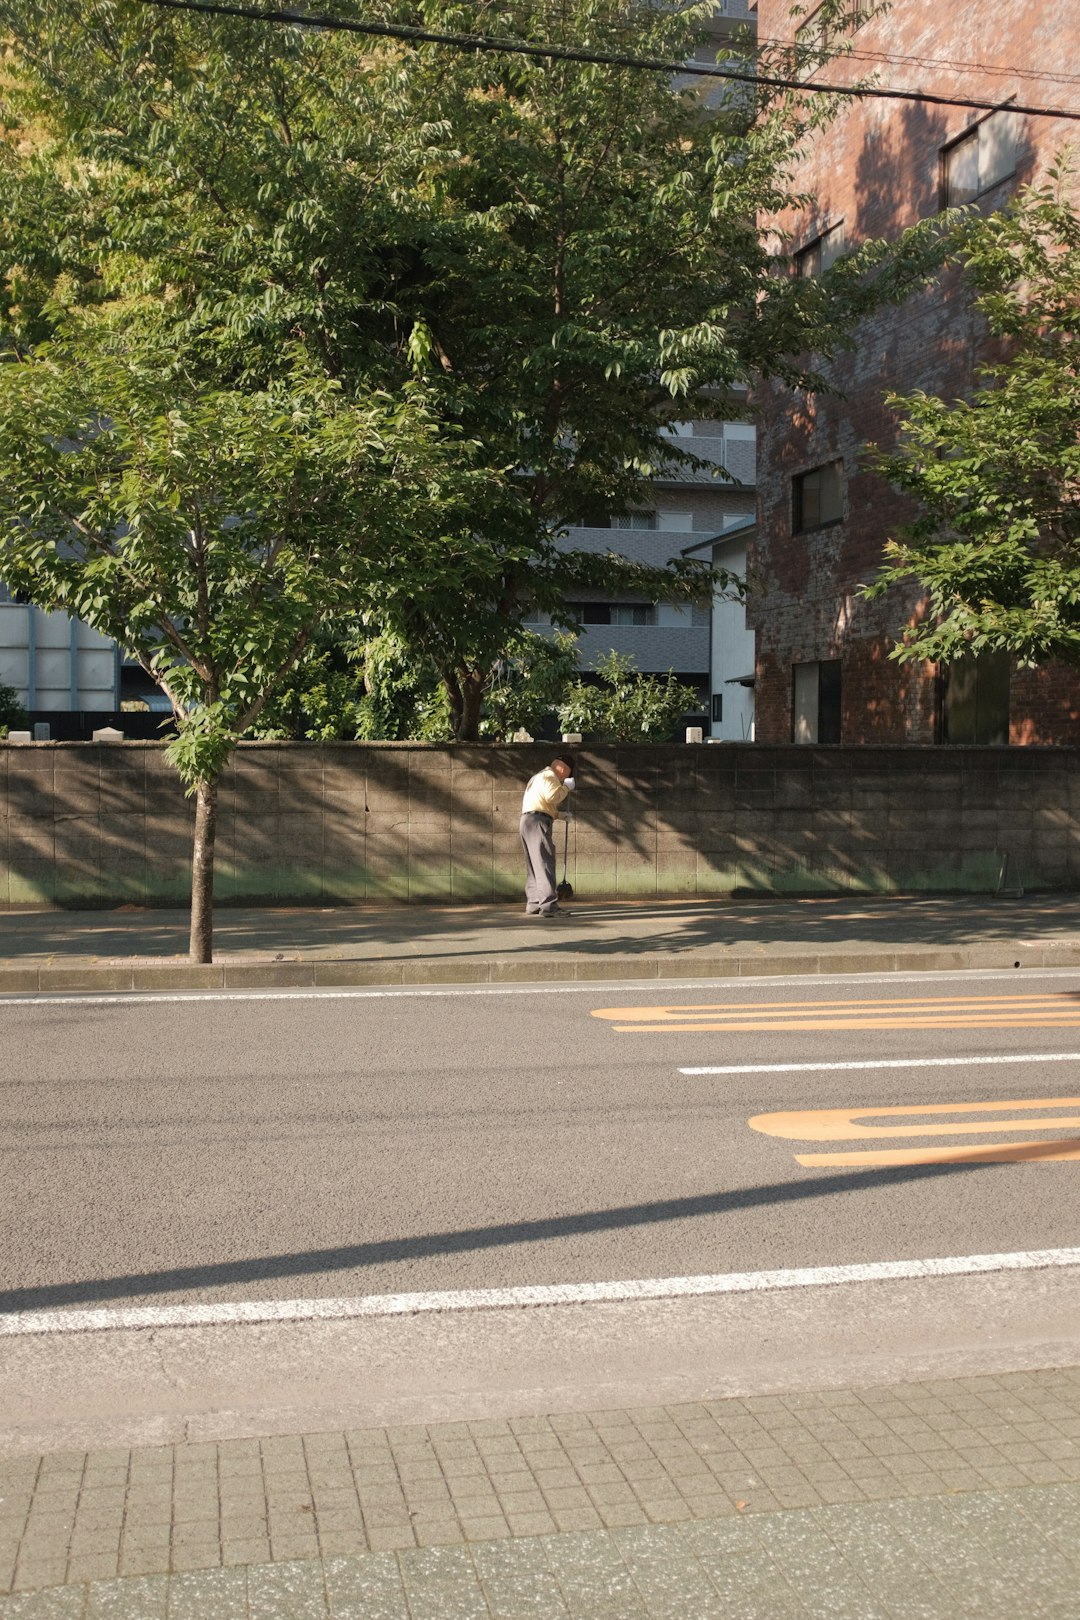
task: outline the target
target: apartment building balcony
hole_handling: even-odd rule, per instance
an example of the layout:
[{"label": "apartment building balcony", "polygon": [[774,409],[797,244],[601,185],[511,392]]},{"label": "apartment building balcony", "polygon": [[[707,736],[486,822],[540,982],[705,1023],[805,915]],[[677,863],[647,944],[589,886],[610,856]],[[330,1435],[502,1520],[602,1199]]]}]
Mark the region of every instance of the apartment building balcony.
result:
[{"label": "apartment building balcony", "polygon": [[655,623],[643,626],[614,624],[606,625],[582,624],[577,649],[582,670],[595,669],[597,660],[615,652],[632,657],[642,673],[666,673],[671,668],[681,675],[700,680],[709,668],[710,627],[708,609],[657,604]]},{"label": "apartment building balcony", "polygon": [[755,430],[750,424],[725,424],[722,433],[672,431],[666,435],[678,449],[687,451],[707,465],[692,467],[674,461],[659,464],[653,482],[659,486],[688,485],[704,486],[735,492],[753,492],[756,484],[756,455]]},{"label": "apartment building balcony", "polygon": [[601,555],[613,551],[633,562],[660,568],[682,553],[686,547],[706,537],[700,532],[689,529],[631,528],[606,527],[571,527],[566,530],[562,542],[566,548]]}]

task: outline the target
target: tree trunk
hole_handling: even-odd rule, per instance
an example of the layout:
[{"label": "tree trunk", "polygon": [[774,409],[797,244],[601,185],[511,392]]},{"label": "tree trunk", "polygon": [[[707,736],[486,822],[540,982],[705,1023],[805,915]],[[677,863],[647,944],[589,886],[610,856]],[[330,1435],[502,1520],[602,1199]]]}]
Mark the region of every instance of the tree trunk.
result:
[{"label": "tree trunk", "polygon": [[462,704],[457,739],[461,741],[477,741],[479,736],[479,725],[482,702],[487,683],[485,674],[479,671],[472,670],[462,672],[460,687]]},{"label": "tree trunk", "polygon": [[440,676],[447,695],[452,735],[456,741],[460,738],[463,715],[463,695],[454,669],[442,667],[440,671]]},{"label": "tree trunk", "polygon": [[207,964],[212,961],[213,931],[213,892],[218,782],[216,778],[211,781],[199,781],[196,791],[196,815],[193,850],[189,957],[193,963]]}]

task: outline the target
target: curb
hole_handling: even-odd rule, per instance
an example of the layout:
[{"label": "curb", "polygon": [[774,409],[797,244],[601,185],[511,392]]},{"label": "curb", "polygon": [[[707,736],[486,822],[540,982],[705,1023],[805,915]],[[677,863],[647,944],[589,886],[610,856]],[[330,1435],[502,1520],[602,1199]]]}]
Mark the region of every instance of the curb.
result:
[{"label": "curb", "polygon": [[539,960],[498,956],[461,961],[430,958],[391,961],[229,962],[228,958],[208,966],[169,962],[145,964],[0,965],[0,995],[327,988],[650,980],[714,979],[1015,969],[1080,966],[1080,940],[1034,945],[1006,941],[947,947],[906,947],[742,955],[658,954],[567,955]]}]

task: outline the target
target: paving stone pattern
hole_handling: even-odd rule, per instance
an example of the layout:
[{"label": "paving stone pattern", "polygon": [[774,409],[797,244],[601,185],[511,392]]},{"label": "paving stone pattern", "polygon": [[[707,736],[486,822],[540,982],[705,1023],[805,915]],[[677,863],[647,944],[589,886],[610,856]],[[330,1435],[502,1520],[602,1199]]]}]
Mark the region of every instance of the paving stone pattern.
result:
[{"label": "paving stone pattern", "polygon": [[993,1620],[1076,1620],[1080,1574],[1080,1485],[1066,1484],[755,1515],[688,1523],[571,1532],[481,1543],[107,1579],[0,1597],[3,1620],[811,1620],[956,1620],[961,1615]]},{"label": "paving stone pattern", "polygon": [[0,1461],[0,1589],[3,1620],[139,1616],[406,1617],[410,1620],[543,1616],[660,1617],[850,1615],[1080,1615],[1080,1368],[873,1388],[530,1418],[28,1457]]}]

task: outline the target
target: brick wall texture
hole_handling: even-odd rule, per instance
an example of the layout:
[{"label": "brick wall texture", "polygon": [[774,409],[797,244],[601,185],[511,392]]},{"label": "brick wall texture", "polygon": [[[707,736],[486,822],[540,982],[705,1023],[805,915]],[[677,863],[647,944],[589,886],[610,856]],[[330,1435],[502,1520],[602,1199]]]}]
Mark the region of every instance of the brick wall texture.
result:
[{"label": "brick wall texture", "polygon": [[[885,540],[913,514],[903,499],[864,465],[866,443],[892,446],[896,425],[882,403],[884,391],[925,389],[952,398],[968,392],[983,346],[983,335],[955,280],[947,275],[939,285],[861,323],[854,349],[825,368],[838,393],[806,396],[775,385],[759,394],[759,530],[751,565],[761,582],[750,610],[758,645],[757,738],[768,743],[791,740],[792,663],[841,658],[843,673],[842,742],[862,744],[935,741],[936,668],[926,665],[902,669],[887,657],[902,629],[921,609],[917,590],[868,605],[857,596],[858,585],[874,576]],[[1075,98],[1051,75],[1080,57],[1080,7],[1039,0],[1027,5],[992,5],[983,0],[895,0],[884,14],[864,24],[851,41],[858,53],[882,52],[911,60],[875,62],[865,56],[831,63],[827,77],[836,83],[874,68],[885,88],[926,87],[940,94],[1034,105],[1070,105]],[[872,238],[889,238],[940,209],[941,151],[985,114],[960,108],[866,100],[846,109],[815,141],[794,175],[794,188],[814,199],[804,212],[777,221],[792,251],[841,221],[848,248]],[[1012,743],[1080,743],[1080,682],[1075,671],[1048,668],[1014,673],[1010,706]],[[813,533],[791,536],[792,476],[836,458],[844,461],[844,518]],[[1018,186],[1043,178],[1054,157],[1075,134],[1075,124],[1020,115],[1016,173],[981,198],[979,206],[1001,207]],[[759,0],[759,27],[762,37],[791,37],[787,0]],[[948,64],[985,64],[983,72]]]},{"label": "brick wall texture", "polygon": [[[777,893],[994,891],[1008,855],[1007,887],[1080,890],[1080,751],[1051,748],[830,748],[727,744],[690,746],[588,747],[580,751],[568,872],[579,897],[685,897],[744,892]],[[522,786],[530,774],[550,761],[552,749],[530,745],[254,744],[240,746],[222,782],[219,813],[217,893],[221,902],[361,904],[371,900],[468,902],[520,897],[523,879],[518,827]],[[0,909],[40,906],[184,905],[189,893],[192,810],[158,743],[0,745]]]}]

